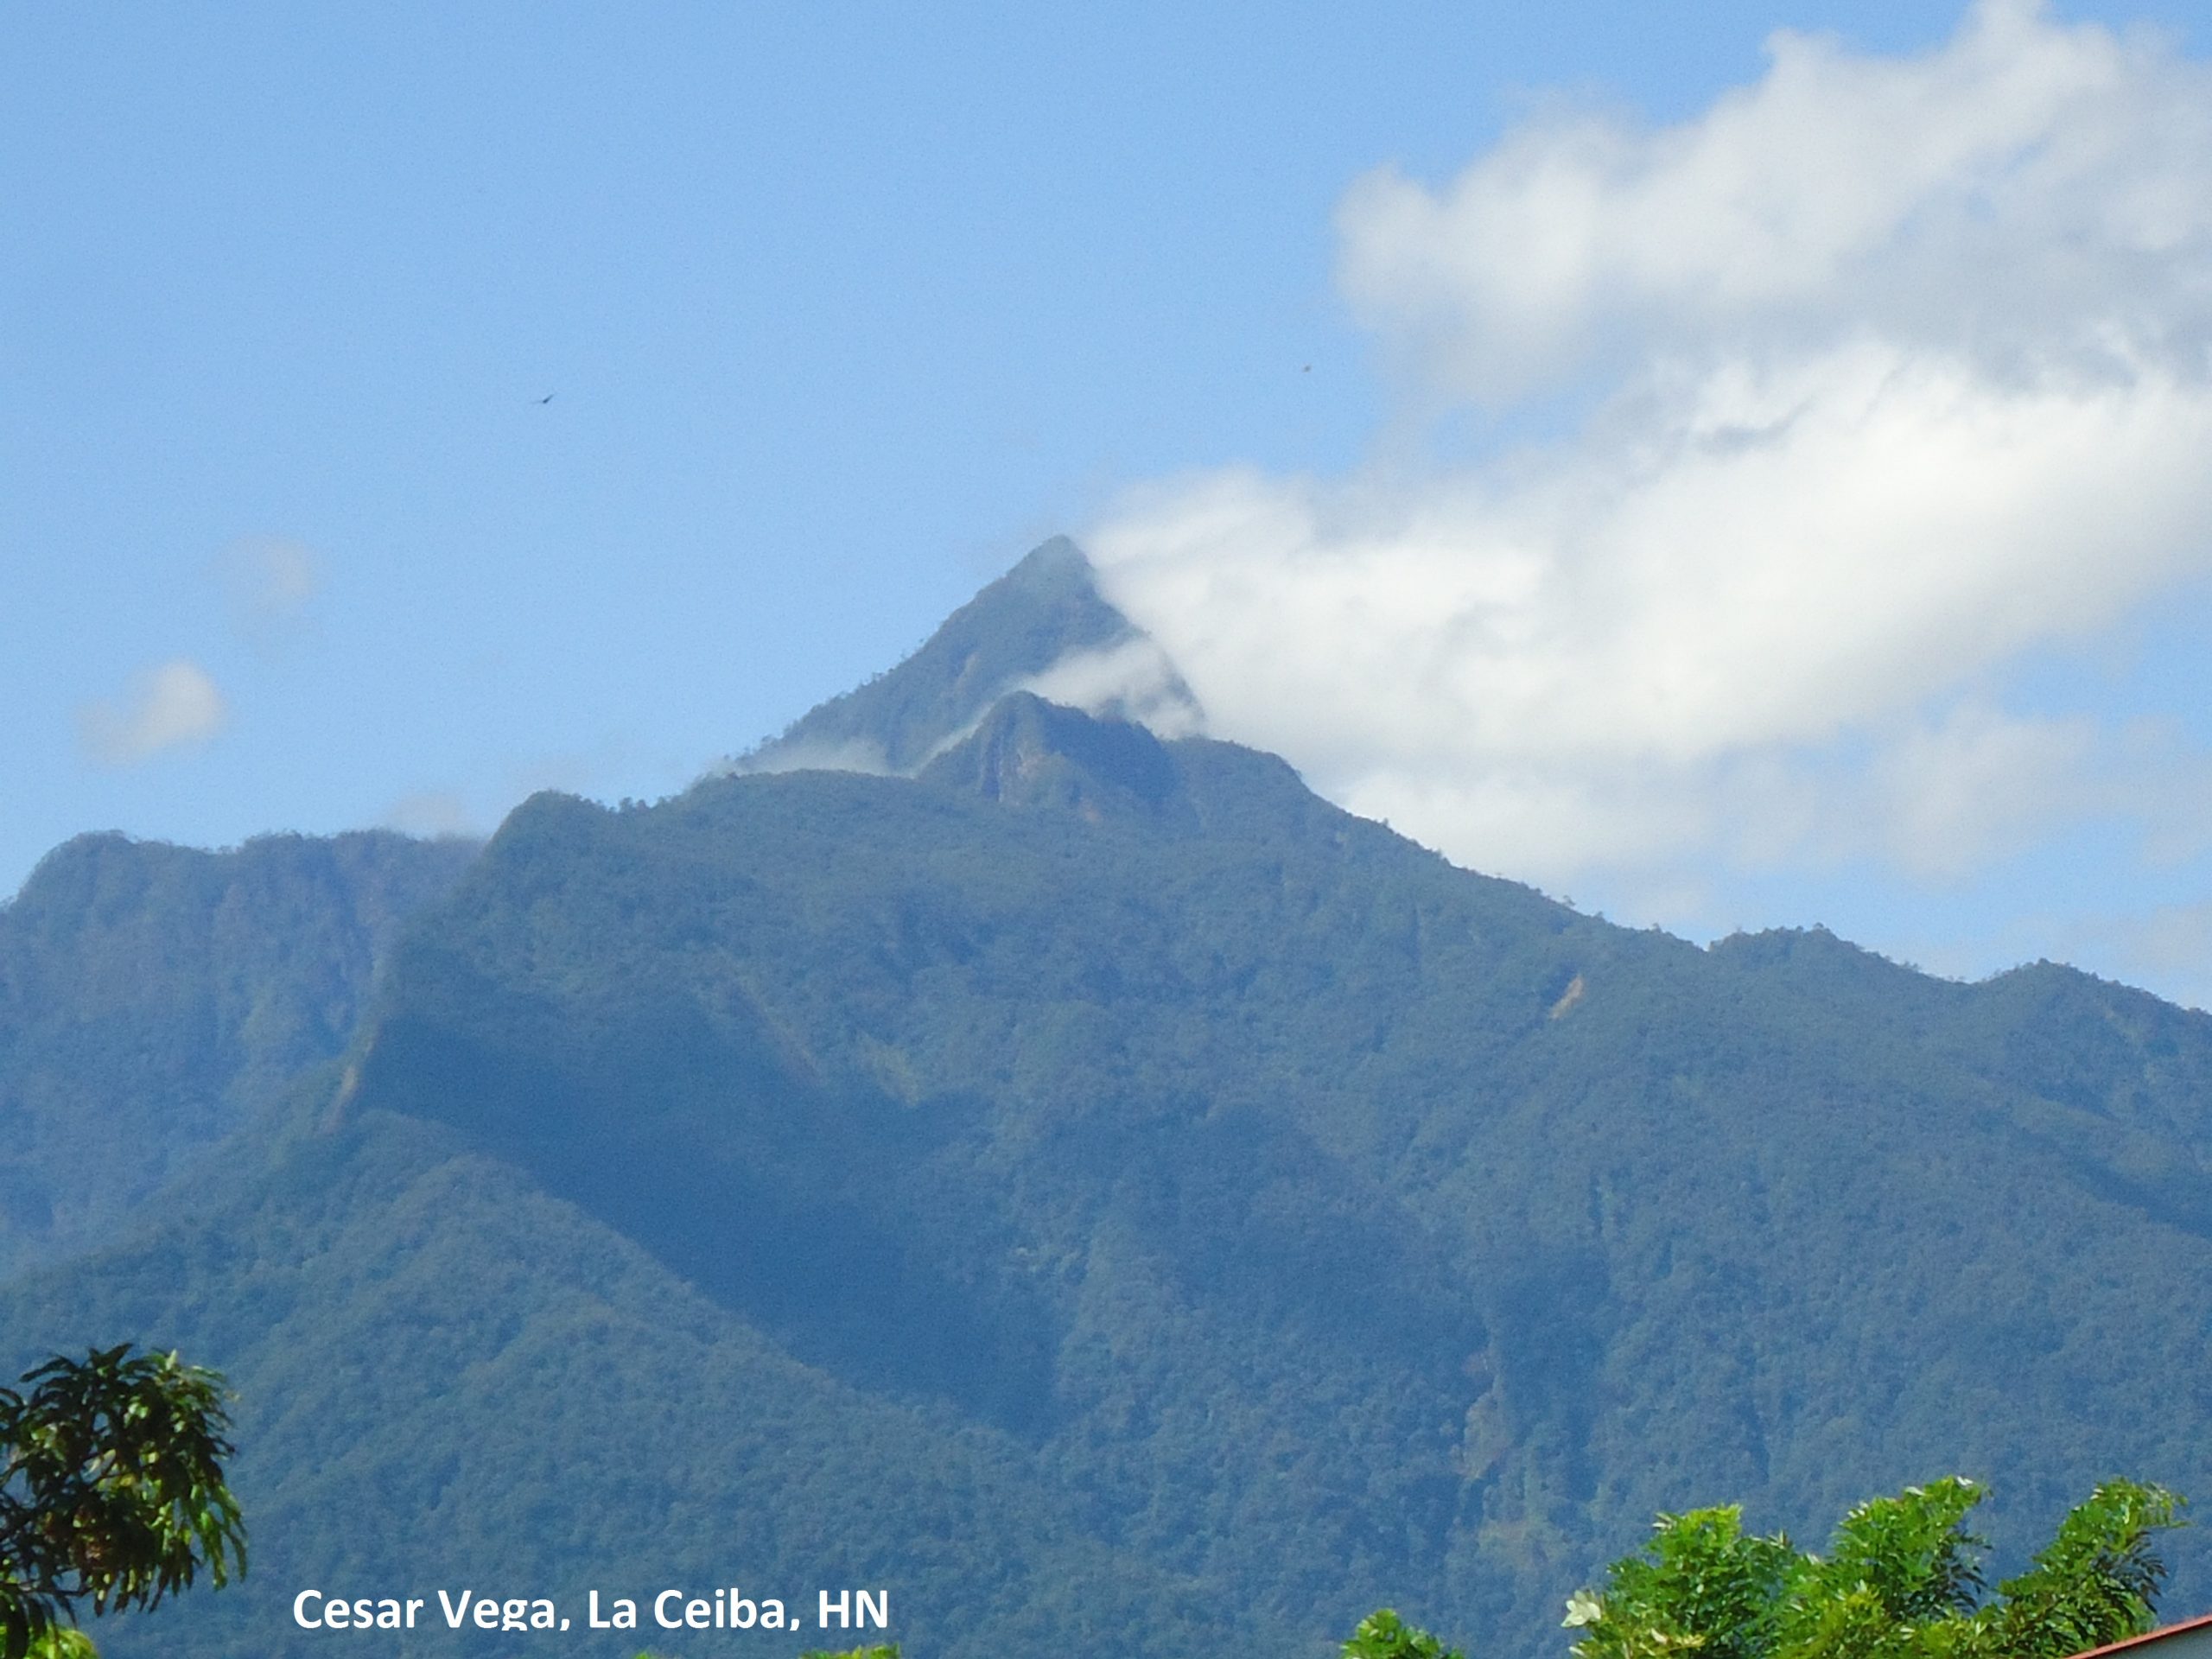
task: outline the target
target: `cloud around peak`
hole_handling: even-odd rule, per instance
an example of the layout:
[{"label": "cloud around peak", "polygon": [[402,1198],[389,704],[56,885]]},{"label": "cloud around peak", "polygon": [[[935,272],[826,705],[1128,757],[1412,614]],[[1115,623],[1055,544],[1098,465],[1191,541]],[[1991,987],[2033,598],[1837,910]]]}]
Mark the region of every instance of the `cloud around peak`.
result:
[{"label": "cloud around peak", "polygon": [[2024,656],[2082,641],[2212,560],[2212,73],[2156,37],[2063,25],[2018,0],[1974,9],[1949,42],[1916,56],[1866,56],[1825,37],[1777,35],[1765,75],[1676,126],[1643,129],[1610,113],[1542,111],[1440,188],[1383,171],[1355,183],[1338,211],[1343,291],[1424,407],[1455,401],[1506,413],[1566,393],[1592,409],[1567,437],[1455,467],[1376,467],[1334,480],[1229,470],[1150,486],[1090,537],[1107,594],[1166,649],[1217,734],[1280,750],[1325,791],[1476,866],[1555,883],[1595,870],[1681,891],[1704,868],[1872,857],[1916,880],[1956,880],[2072,812],[2132,814],[2155,833],[2171,793],[2116,787],[2134,741],[2085,710],[2008,710],[2002,680]]}]

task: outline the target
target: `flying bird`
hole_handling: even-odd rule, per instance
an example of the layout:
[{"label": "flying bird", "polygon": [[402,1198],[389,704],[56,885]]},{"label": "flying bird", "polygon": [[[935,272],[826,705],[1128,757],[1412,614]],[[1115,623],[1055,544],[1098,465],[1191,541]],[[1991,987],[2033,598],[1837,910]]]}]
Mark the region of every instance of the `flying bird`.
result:
[{"label": "flying bird", "polygon": [[539,406],[549,404],[553,399],[555,393],[549,393],[541,398],[535,400]]}]

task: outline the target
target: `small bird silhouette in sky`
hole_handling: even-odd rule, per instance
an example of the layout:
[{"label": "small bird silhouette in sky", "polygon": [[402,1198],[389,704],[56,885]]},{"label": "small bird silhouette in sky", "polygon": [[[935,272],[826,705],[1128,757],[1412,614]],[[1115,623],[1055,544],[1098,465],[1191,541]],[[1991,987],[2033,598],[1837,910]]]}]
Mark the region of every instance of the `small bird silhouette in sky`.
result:
[{"label": "small bird silhouette in sky", "polygon": [[1301,372],[1310,372],[1312,365],[1309,363],[1301,366]]},{"label": "small bird silhouette in sky", "polygon": [[550,392],[542,397],[534,401],[540,406],[550,404],[556,394]]}]

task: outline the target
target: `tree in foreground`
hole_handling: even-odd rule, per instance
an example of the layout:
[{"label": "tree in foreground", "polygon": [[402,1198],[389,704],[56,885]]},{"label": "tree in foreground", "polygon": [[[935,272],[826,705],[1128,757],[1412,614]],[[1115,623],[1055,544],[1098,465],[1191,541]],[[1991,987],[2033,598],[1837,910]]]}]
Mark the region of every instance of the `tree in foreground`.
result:
[{"label": "tree in foreground", "polygon": [[224,1481],[222,1460],[232,1454],[220,1376],[168,1355],[132,1355],[128,1345],[91,1351],[82,1363],[58,1357],[23,1375],[29,1393],[0,1388],[0,1659],[72,1659],[92,1653],[91,1643],[69,1627],[87,1604],[95,1615],[124,1607],[153,1608],[170,1593],[191,1586],[203,1567],[218,1587],[245,1569],[245,1533],[238,1506]]},{"label": "tree in foreground", "polygon": [[1446,1649],[1438,1637],[1421,1628],[1404,1624],[1394,1609],[1383,1608],[1364,1618],[1341,1649],[1342,1659],[1465,1659],[1459,1649]]},{"label": "tree in foreground", "polygon": [[2149,1630],[2165,1567],[2153,1547],[2158,1532],[2179,1525],[2183,1500],[2158,1487],[2120,1479],[2104,1484],[2071,1512],[2026,1573],[2000,1583],[1991,1598],[1980,1566],[1986,1543],[1967,1529],[1967,1516],[1986,1495],[1980,1484],[1955,1478],[1860,1503],[1842,1519],[1826,1557],[1798,1552],[1785,1536],[1745,1535],[1737,1505],[1660,1516],[1646,1549],[1610,1566],[1602,1591],[1582,1590],[1568,1599],[1566,1625],[1580,1630],[1574,1659],[1665,1659],[1694,1651],[1700,1659],[2062,1659]]},{"label": "tree in foreground", "polygon": [[[1583,1589],[1567,1599],[1566,1626],[1581,1630],[1573,1659],[2064,1659],[2149,1630],[2166,1569],[2155,1548],[2156,1534],[2182,1524],[2183,1500],[2158,1486],[2117,1479],[2101,1485],[2070,1513],[2026,1573],[2000,1583],[1992,1599],[1980,1563],[1987,1546],[1965,1523],[1986,1489],[1961,1477],[1860,1503],[1842,1519],[1826,1557],[1799,1552],[1784,1535],[1745,1535],[1738,1505],[1659,1516],[1650,1543],[1608,1567],[1602,1592]],[[1386,1608],[1365,1618],[1341,1649],[1342,1659],[1464,1659]]]}]

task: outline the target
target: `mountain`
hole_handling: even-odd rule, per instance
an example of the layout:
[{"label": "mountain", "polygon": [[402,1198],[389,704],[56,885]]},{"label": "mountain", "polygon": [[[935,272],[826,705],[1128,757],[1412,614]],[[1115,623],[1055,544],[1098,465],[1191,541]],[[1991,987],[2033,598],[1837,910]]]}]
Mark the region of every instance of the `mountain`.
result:
[{"label": "mountain", "polygon": [[405,920],[449,889],[476,849],[474,844],[365,832],[318,841],[296,836],[263,837],[227,855],[133,842],[117,835],[82,836],[47,855],[0,916],[0,1271],[72,1253],[125,1229],[146,1198],[194,1158],[219,1143],[291,1075],[340,1052],[354,1034],[374,973]]},{"label": "mountain", "polygon": [[[242,911],[231,995],[192,998],[216,958],[181,958],[129,1039],[159,1051],[188,1027],[219,1061],[58,1084],[108,981],[54,967],[206,933],[251,857],[307,856],[311,842],[202,855],[107,841],[104,905],[44,869],[0,917],[10,1108],[41,1133],[168,1147],[105,1230],[28,1247],[0,1301],[17,1354],[136,1336],[226,1368],[239,1394],[238,1486],[257,1533],[252,1579],[101,1635],[111,1656],[306,1650],[287,1612],[296,1591],[429,1596],[440,1586],[560,1598],[703,1585],[884,1587],[910,1655],[1319,1653],[1384,1601],[1492,1655],[1559,1654],[1559,1603],[1666,1510],[1741,1498],[1753,1523],[1815,1537],[1853,1499],[1957,1469],[1994,1483],[1990,1531],[2012,1553],[2110,1472],[2212,1493],[2212,1398],[2198,1382],[2212,1323],[2212,1020],[2047,963],[1969,986],[1926,977],[1817,931],[1739,936],[1709,949],[1611,925],[1444,860],[1315,798],[1279,759],[1046,701],[1061,664],[1146,644],[1097,595],[1073,550],[1044,550],[893,672],[800,722],[781,742],[873,745],[871,770],[740,769],[652,807],[535,797],[473,857],[378,841],[380,857],[435,859],[386,910]],[[233,1077],[230,1106],[170,1114],[145,1077]],[[351,939],[346,998],[310,998],[319,928]],[[2183,1534],[2171,1606],[2212,1599],[2212,1558]],[[790,1653],[821,1639],[713,1632],[669,1650]],[[490,1653],[438,1627],[382,1652]],[[319,1023],[254,1024],[259,1007],[321,1008]],[[575,1652],[636,1651],[575,1631]]]},{"label": "mountain", "polygon": [[946,620],[924,645],[892,671],[816,708],[781,735],[732,763],[739,772],[830,768],[910,775],[971,730],[990,708],[1010,692],[1050,689],[1062,702],[1185,731],[1198,723],[1196,699],[1157,646],[1100,594],[1087,557],[1068,539],[1058,537],[1041,544]]}]

